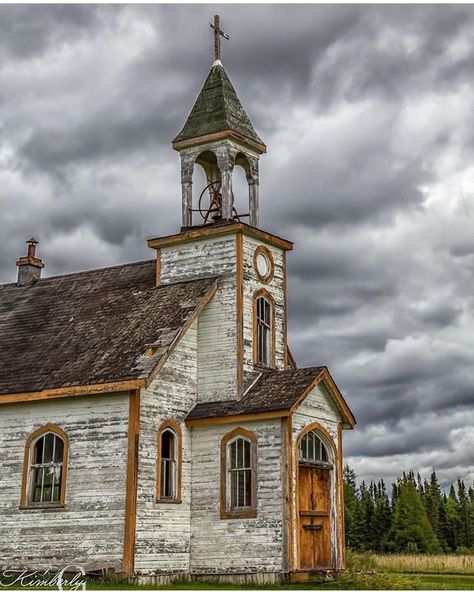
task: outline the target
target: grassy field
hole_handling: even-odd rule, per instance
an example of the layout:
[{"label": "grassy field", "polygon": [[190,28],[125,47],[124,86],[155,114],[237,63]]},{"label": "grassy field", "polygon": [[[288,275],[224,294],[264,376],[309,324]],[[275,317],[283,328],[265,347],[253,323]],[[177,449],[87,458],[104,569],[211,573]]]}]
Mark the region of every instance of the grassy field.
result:
[{"label": "grassy field", "polygon": [[374,555],[375,565],[378,570],[400,573],[450,574],[467,575],[474,575],[474,555],[403,555]]},{"label": "grassy field", "polygon": [[163,589],[176,590],[204,590],[211,589],[220,590],[243,589],[294,590],[412,590],[474,590],[474,556],[455,556],[443,555],[437,556],[415,555],[377,555],[369,554],[359,555],[348,552],[347,557],[347,570],[337,579],[314,577],[310,582],[297,584],[288,583],[271,586],[238,586],[225,583],[177,581],[165,587],[141,587],[119,579],[89,580],[87,586],[88,590],[109,590],[113,589],[138,590],[142,589],[157,590]]}]

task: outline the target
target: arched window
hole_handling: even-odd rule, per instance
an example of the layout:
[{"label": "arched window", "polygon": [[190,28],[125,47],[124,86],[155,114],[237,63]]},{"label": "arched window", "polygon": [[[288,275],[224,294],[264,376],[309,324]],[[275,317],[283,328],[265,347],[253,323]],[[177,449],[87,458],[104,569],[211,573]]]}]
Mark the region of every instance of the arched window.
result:
[{"label": "arched window", "polygon": [[257,487],[256,476],[257,444],[255,434],[240,427],[224,436],[221,445],[221,483],[222,487],[221,504],[221,517],[256,517],[256,495]]},{"label": "arched window", "polygon": [[316,464],[329,464],[329,459],[326,446],[320,438],[315,430],[312,430],[305,434],[301,440],[300,447],[299,458],[301,463]]},{"label": "arched window", "polygon": [[272,298],[264,289],[255,294],[254,299],[254,363],[261,366],[270,367],[274,367],[274,303]]},{"label": "arched window", "polygon": [[176,422],[170,421],[162,424],[159,431],[158,438],[157,486],[157,501],[166,502],[177,502],[181,501],[181,457],[182,453],[181,432],[179,425]]},{"label": "arched window", "polygon": [[48,424],[32,433],[26,442],[21,506],[25,507],[36,506],[62,506],[65,502],[65,490],[67,466],[68,443],[66,434],[56,426]]}]

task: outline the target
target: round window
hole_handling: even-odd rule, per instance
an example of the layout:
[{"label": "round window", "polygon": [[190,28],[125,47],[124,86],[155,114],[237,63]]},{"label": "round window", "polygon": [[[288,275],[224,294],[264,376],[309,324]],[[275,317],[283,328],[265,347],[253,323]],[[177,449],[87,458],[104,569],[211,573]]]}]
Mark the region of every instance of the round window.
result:
[{"label": "round window", "polygon": [[257,275],[260,281],[264,283],[269,283],[273,277],[274,269],[274,265],[273,258],[269,249],[262,245],[255,250],[254,257],[254,267]]}]

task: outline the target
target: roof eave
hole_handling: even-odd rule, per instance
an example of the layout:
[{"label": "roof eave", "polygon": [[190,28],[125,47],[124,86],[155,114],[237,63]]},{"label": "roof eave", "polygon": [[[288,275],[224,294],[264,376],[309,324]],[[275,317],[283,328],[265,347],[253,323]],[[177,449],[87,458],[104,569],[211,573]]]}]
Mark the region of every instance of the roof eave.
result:
[{"label": "roof eave", "polygon": [[184,149],[208,143],[227,138],[229,138],[237,141],[260,154],[266,153],[267,149],[266,145],[262,142],[257,141],[246,136],[232,129],[226,129],[211,133],[187,138],[180,138],[181,132],[172,142],[172,146],[174,150],[180,151]]}]

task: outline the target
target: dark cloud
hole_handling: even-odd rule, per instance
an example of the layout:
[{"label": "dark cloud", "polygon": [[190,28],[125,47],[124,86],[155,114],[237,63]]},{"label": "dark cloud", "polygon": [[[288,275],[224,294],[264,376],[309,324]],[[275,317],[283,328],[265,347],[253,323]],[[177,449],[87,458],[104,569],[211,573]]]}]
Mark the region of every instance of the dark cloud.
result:
[{"label": "dark cloud", "polygon": [[245,5],[101,5],[3,5],[0,9],[0,191],[2,246],[0,254],[0,281],[14,281],[15,263],[29,235],[38,235],[49,275],[151,257],[144,239],[178,229],[180,208],[179,162],[170,145],[190,109],[212,62],[212,42],[208,22],[217,11],[232,40],[223,43],[223,61],[243,103],[269,150],[261,164],[261,220],[264,228],[295,241],[295,251],[289,257],[290,343],[300,365],[327,363],[358,417],[359,427],[345,438],[348,459],[363,478],[391,478],[404,469],[439,470],[443,484],[458,476],[473,479],[472,452],[474,444],[474,350],[472,341],[474,310],[473,176],[472,171],[474,112],[472,27],[474,8],[467,5]]}]

